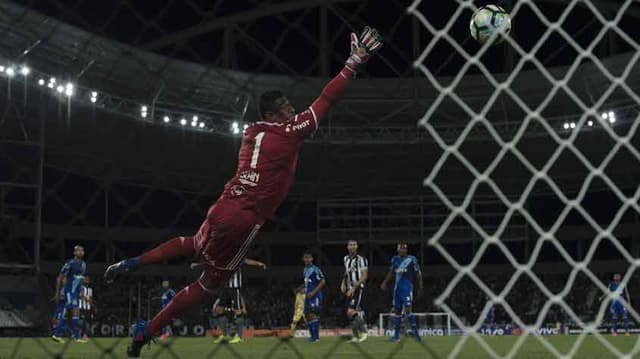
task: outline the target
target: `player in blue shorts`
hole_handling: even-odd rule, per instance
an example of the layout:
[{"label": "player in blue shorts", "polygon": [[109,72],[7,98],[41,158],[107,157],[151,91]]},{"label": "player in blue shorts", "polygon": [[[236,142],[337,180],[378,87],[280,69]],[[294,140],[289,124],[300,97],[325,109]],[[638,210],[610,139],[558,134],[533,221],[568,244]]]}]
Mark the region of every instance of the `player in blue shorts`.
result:
[{"label": "player in blue shorts", "polygon": [[418,289],[418,295],[422,296],[423,287],[422,276],[418,262],[415,256],[408,254],[407,243],[399,243],[397,247],[398,254],[391,259],[391,266],[389,271],[381,285],[381,289],[385,291],[387,287],[387,283],[395,276],[395,284],[393,292],[394,330],[394,334],[390,341],[393,342],[398,342],[400,338],[400,330],[403,312],[407,317],[410,324],[413,335],[417,341],[421,341],[417,326],[417,321],[415,316],[412,312],[413,290],[413,282],[417,277]]},{"label": "player in blue shorts", "polygon": [[304,280],[304,284],[301,286],[306,294],[304,306],[304,310],[310,335],[309,342],[319,342],[320,316],[322,300],[322,294],[321,289],[325,286],[326,282],[323,274],[319,267],[313,264],[313,255],[309,252],[305,252],[303,256],[304,265],[305,265],[303,272]]},{"label": "player in blue shorts", "polygon": [[[617,336],[617,319],[622,316],[625,333],[625,335],[629,336],[628,325],[628,315],[626,306],[630,304],[630,297],[625,283],[621,282],[621,274],[615,273],[613,276],[613,281],[609,283],[608,288],[611,293],[613,293],[613,297],[610,304],[610,311],[612,322],[612,330],[611,332],[613,336]],[[603,294],[600,298],[601,301],[607,294]]]},{"label": "player in blue shorts", "polygon": [[59,325],[55,328],[52,338],[54,341],[63,342],[62,336],[63,332],[70,331],[74,340],[79,343],[85,343],[88,341],[80,337],[80,324],[79,326],[80,314],[79,303],[81,286],[86,268],[86,264],[83,260],[84,252],[84,248],[80,245],[75,245],[73,253],[74,257],[64,264],[57,278],[56,285],[56,293],[55,300],[57,305],[62,301],[61,294],[63,294],[65,306],[65,312],[70,312],[72,315],[72,324],[71,328],[67,328],[66,320],[62,320]]}]

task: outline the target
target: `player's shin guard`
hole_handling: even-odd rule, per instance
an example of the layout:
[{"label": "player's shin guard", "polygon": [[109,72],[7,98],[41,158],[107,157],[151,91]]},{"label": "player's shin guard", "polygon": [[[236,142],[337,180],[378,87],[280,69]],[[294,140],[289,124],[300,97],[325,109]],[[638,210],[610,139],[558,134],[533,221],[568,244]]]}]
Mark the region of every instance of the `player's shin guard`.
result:
[{"label": "player's shin guard", "polygon": [[352,316],[352,318],[351,327],[353,335],[355,338],[359,338],[360,336],[360,324],[358,321],[359,316],[357,313]]},{"label": "player's shin guard", "polygon": [[236,335],[240,337],[241,338],[243,337],[244,321],[244,316],[237,316],[235,320],[236,331]]},{"label": "player's shin guard", "polygon": [[395,314],[394,319],[394,338],[399,338],[400,336],[400,330],[402,319],[402,314]]},{"label": "player's shin guard", "polygon": [[319,331],[320,325],[319,320],[320,319],[316,318],[308,322],[308,326],[310,334],[310,339],[313,340],[319,339]]},{"label": "player's shin guard", "polygon": [[75,316],[73,316],[72,319],[72,331],[73,337],[74,339],[78,339],[81,337],[80,332],[79,317]]},{"label": "player's shin guard", "polygon": [[62,336],[69,331],[69,328],[67,326],[66,320],[63,318],[58,322],[58,325],[54,328],[53,333],[54,336],[60,337]]},{"label": "player's shin guard", "polygon": [[138,257],[132,258],[140,264],[158,263],[179,257],[188,256],[193,256],[195,252],[194,241],[193,237],[178,237],[169,240],[161,244],[157,247],[149,251],[144,253]]},{"label": "player's shin guard", "polygon": [[421,339],[419,334],[417,324],[417,320],[415,314],[411,313],[409,314],[408,315],[408,321],[409,321],[412,332],[417,340],[419,340]]},{"label": "player's shin guard", "polygon": [[208,294],[198,282],[194,282],[180,291],[149,323],[147,330],[150,336],[154,336],[165,326],[172,322],[172,318],[179,318],[183,312],[200,304],[201,302]]}]

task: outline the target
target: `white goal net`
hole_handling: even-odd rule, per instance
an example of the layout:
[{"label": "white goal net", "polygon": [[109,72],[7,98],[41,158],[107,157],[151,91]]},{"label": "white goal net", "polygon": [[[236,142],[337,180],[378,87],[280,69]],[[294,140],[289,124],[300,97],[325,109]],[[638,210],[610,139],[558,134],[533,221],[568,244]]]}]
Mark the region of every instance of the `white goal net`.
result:
[{"label": "white goal net", "polygon": [[[416,316],[419,335],[422,336],[443,336],[452,335],[451,318],[449,314],[444,312],[430,312],[426,313],[412,313]],[[380,336],[394,336],[394,321],[395,315],[391,313],[379,313],[378,334]],[[408,334],[411,328],[404,316],[401,330],[403,334]]]},{"label": "white goal net", "polygon": [[[429,245],[453,274],[433,303],[450,316],[453,325],[464,333],[451,349],[448,356],[455,359],[470,340],[479,344],[490,357],[518,357],[527,342],[533,340],[554,357],[575,357],[589,335],[613,357],[636,357],[640,352],[638,342],[624,351],[607,338],[610,302],[614,295],[606,287],[616,271],[630,290],[639,285],[635,273],[639,265],[637,228],[640,192],[638,185],[640,105],[640,49],[638,31],[630,32],[627,23],[640,20],[638,0],[615,1],[583,0],[549,1],[538,0],[496,1],[511,13],[513,30],[502,43],[479,44],[469,38],[468,21],[481,1],[451,1],[450,13],[426,0],[415,0],[407,10],[422,28],[423,36],[415,67],[424,76],[421,85],[426,87],[426,113],[419,123],[433,141],[434,156],[425,173],[424,186],[448,211],[429,238]],[[485,334],[498,332],[504,323],[521,335],[506,352],[494,348]],[[547,334],[577,334],[569,348],[558,348]],[[494,199],[495,205],[489,209],[476,206],[479,197]],[[640,318],[633,306],[627,305],[630,322],[640,323]],[[442,52],[451,54],[445,63],[433,61]],[[496,314],[487,325],[488,312],[495,309]]]}]

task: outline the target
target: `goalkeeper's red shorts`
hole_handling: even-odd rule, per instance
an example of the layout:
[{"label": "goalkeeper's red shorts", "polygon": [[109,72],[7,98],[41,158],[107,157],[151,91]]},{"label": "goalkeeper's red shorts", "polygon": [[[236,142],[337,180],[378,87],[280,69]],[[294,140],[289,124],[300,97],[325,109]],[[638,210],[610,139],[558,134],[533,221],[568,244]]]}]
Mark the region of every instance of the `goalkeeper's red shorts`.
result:
[{"label": "goalkeeper's red shorts", "polygon": [[253,205],[249,204],[243,199],[231,199],[221,198],[214,205],[210,207],[206,218],[194,238],[195,252],[204,269],[199,281],[204,290],[211,291],[223,285],[240,267],[254,238],[264,221],[257,214]]}]

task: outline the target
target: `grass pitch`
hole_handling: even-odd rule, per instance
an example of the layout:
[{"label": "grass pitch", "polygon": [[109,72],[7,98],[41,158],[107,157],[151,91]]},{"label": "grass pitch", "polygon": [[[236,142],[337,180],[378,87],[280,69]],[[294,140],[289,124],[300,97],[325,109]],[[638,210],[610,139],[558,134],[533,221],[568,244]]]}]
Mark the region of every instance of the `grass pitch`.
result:
[{"label": "grass pitch", "polygon": [[[388,343],[387,338],[372,337],[365,343],[354,345],[341,338],[324,338],[318,343],[308,343],[303,339],[282,340],[274,338],[254,338],[235,345],[221,344],[215,345],[210,338],[178,338],[152,345],[150,351],[146,346],[142,352],[142,358],[245,358],[249,359],[268,358],[278,359],[299,358],[447,358],[462,337],[425,337],[421,345],[408,337],[399,344]],[[25,359],[36,358],[80,358],[124,358],[128,340],[107,338],[94,339],[88,344],[71,343],[59,344],[48,338],[0,338],[0,359],[15,358]],[[566,354],[577,342],[580,347],[574,358],[617,358],[614,354],[593,336],[588,336],[579,341],[577,336],[552,336],[544,338],[561,353]],[[515,358],[555,358],[536,338],[527,337]],[[629,353],[636,347],[640,348],[640,335],[611,337],[607,334],[606,340],[624,354]],[[515,336],[483,337],[491,348],[501,355],[506,355],[520,338]],[[472,338],[468,338],[455,358],[471,358],[475,359],[492,357]],[[632,356],[640,358],[640,354]]]}]

